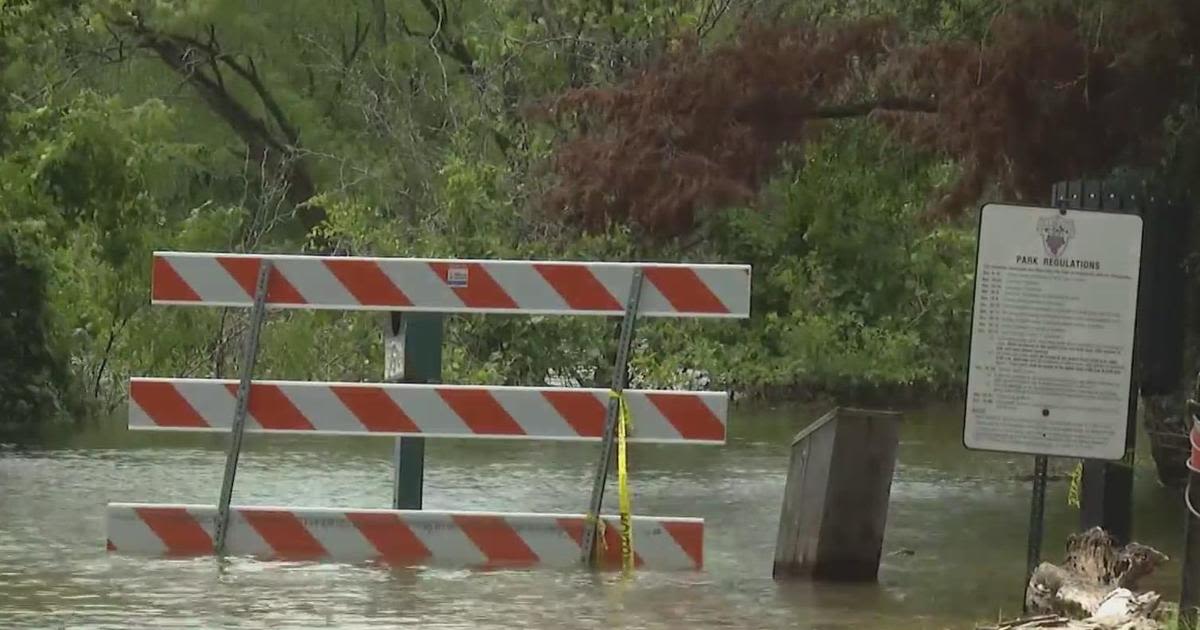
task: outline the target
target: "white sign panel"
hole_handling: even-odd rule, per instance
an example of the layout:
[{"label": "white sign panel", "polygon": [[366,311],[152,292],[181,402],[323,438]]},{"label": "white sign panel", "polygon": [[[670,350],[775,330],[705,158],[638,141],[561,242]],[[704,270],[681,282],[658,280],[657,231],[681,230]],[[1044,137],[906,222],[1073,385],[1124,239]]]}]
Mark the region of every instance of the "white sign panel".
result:
[{"label": "white sign panel", "polygon": [[988,204],[981,211],[964,433],[966,448],[1093,459],[1120,459],[1124,453],[1132,364],[1143,221],[1137,215]]}]

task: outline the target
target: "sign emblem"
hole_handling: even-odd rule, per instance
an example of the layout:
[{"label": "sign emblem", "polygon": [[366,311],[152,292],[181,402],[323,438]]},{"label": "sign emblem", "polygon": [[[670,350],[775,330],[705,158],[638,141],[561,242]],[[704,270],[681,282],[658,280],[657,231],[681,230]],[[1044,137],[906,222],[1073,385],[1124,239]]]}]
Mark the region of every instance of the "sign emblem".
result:
[{"label": "sign emblem", "polygon": [[1038,219],[1037,229],[1041,237],[1045,250],[1049,256],[1057,258],[1063,253],[1075,233],[1075,225],[1073,220],[1059,215],[1054,215]]},{"label": "sign emblem", "polygon": [[449,286],[453,288],[467,288],[469,280],[469,271],[467,267],[452,266],[447,269],[446,276],[446,281]]}]

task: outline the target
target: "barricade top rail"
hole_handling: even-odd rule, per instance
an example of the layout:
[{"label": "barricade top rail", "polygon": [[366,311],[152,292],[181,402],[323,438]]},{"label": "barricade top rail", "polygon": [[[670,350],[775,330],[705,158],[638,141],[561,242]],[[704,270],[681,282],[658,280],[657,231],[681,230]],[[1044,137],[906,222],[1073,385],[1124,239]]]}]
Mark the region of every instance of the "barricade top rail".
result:
[{"label": "barricade top rail", "polygon": [[747,265],[620,262],[438,259],[182,252],[154,252],[152,302],[157,304],[252,307],[259,264],[265,258],[272,262],[266,304],[273,308],[387,311],[421,311],[451,313],[499,313],[541,315],[622,315],[635,268],[643,271],[646,279],[638,316],[665,317],[744,318],[749,317],[751,268]]}]

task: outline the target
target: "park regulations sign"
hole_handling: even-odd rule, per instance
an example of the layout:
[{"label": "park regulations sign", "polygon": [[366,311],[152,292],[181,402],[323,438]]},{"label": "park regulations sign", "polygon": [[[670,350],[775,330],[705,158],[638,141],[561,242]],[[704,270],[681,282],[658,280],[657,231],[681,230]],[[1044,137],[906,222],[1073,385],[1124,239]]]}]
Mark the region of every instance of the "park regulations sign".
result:
[{"label": "park regulations sign", "polygon": [[1131,381],[1143,222],[1139,216],[1106,212],[989,204],[981,210],[965,413],[964,446],[974,449],[1093,459],[1120,459],[1124,454]]}]

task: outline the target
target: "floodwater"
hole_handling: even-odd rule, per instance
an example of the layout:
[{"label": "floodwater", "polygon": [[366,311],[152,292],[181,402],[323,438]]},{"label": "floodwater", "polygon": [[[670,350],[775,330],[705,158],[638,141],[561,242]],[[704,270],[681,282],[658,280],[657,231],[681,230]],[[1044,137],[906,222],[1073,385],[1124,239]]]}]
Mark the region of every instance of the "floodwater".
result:
[{"label": "floodwater", "polygon": [[[110,555],[105,551],[104,506],[108,501],[216,502],[224,458],[221,436],[130,433],[118,421],[81,432],[50,448],[0,447],[0,628],[101,628],[663,628],[970,628],[978,622],[1018,612],[1028,523],[1030,457],[970,452],[961,447],[959,406],[940,405],[906,411],[879,584],[859,586],[778,584],[769,575],[791,436],[826,409],[818,407],[736,408],[727,446],[635,446],[631,453],[635,513],[706,518],[706,570],[698,573],[639,573],[629,578],[576,571],[470,571],[235,560],[220,566],[214,559],[164,560]],[[587,499],[597,445],[449,440],[428,443],[425,506],[434,509],[583,512]],[[386,507],[391,503],[389,438],[248,436],[235,494],[235,503],[307,506]],[[1151,583],[1170,600],[1176,597],[1183,517],[1177,501],[1155,483],[1150,467],[1138,466],[1135,534],[1173,557],[1172,564]],[[1065,502],[1066,482],[1049,486],[1046,558],[1057,559],[1077,515]],[[1071,462],[1053,462],[1051,470],[1067,471]]]}]

